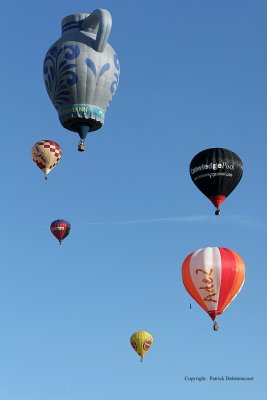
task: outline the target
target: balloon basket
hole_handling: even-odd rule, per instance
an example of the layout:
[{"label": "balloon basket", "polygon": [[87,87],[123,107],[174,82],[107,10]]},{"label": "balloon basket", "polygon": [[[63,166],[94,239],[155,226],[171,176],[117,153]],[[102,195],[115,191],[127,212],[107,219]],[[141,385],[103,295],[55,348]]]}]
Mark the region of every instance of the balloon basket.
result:
[{"label": "balloon basket", "polygon": [[81,152],[85,151],[85,146],[84,142],[80,142],[78,146],[78,151]]}]

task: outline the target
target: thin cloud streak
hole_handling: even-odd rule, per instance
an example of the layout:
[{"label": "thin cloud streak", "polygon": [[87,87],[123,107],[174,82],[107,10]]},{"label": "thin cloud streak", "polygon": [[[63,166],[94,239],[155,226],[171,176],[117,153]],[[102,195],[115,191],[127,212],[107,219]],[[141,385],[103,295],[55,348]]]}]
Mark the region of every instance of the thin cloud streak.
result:
[{"label": "thin cloud streak", "polygon": [[248,217],[243,216],[239,215],[225,216],[217,216],[219,217],[208,215],[197,215],[193,216],[169,217],[158,218],[144,219],[140,219],[121,221],[105,221],[91,222],[72,224],[78,226],[101,225],[133,225],[144,224],[167,223],[199,223],[207,221],[217,223],[220,221],[220,223],[233,223],[248,227],[250,228],[267,230],[267,226],[266,224]]},{"label": "thin cloud streak", "polygon": [[[267,230],[267,223],[257,220],[250,217],[239,215],[225,215],[221,216],[207,215],[193,215],[191,216],[170,217],[139,219],[120,221],[96,221],[76,223],[70,221],[72,227],[93,226],[110,226],[114,225],[118,226],[154,224],[181,223],[197,224],[208,221],[211,223],[224,224],[233,224],[256,230]],[[44,229],[44,228],[49,230],[49,226],[44,225],[35,226],[27,227],[30,229]],[[25,230],[26,228],[22,228]]]},{"label": "thin cloud streak", "polygon": [[78,226],[97,225],[124,225],[145,224],[157,223],[178,222],[201,222],[205,220],[208,220],[210,218],[207,216],[192,216],[190,217],[170,217],[160,218],[142,219],[130,220],[122,221],[90,222],[74,224]]}]

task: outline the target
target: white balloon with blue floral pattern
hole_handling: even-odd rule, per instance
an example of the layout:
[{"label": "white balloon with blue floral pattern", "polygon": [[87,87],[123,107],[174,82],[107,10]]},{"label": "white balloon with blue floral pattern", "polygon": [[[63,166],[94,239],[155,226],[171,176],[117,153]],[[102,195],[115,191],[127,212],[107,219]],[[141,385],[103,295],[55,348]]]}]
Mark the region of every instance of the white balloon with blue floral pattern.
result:
[{"label": "white balloon with blue floral pattern", "polygon": [[67,129],[78,133],[81,139],[80,150],[83,150],[83,142],[88,132],[94,131],[102,127],[105,117],[105,113],[118,87],[120,70],[119,60],[114,50],[107,42],[110,32],[112,23],[110,13],[106,10],[98,9],[90,14],[76,14],[65,17],[62,21],[62,36],[49,48],[44,61],[44,79],[48,94],[58,113],[61,124]]}]

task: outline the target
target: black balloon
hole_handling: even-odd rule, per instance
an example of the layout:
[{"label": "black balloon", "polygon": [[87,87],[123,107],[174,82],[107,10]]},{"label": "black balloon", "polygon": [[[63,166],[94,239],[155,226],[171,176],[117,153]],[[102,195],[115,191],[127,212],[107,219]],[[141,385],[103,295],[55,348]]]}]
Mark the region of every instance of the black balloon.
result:
[{"label": "black balloon", "polygon": [[217,209],[221,204],[230,194],[238,184],[241,179],[243,172],[243,165],[241,159],[233,152],[227,149],[221,148],[212,148],[201,151],[193,158],[190,164],[190,175],[193,182],[204,195],[213,203]]}]

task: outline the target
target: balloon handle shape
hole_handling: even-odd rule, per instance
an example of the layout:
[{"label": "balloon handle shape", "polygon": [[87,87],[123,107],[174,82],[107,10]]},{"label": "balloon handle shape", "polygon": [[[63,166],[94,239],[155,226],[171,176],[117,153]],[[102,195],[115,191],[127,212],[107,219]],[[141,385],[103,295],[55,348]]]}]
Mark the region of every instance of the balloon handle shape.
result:
[{"label": "balloon handle shape", "polygon": [[95,51],[102,53],[105,49],[110,33],[112,25],[112,21],[111,16],[108,10],[105,10],[101,8],[98,8],[91,13],[82,23],[82,29],[86,29],[90,28],[97,27],[97,33],[95,43]]},{"label": "balloon handle shape", "polygon": [[107,10],[103,9],[95,9],[82,23],[82,29],[94,28],[97,27],[97,33],[95,43],[95,51],[102,53],[105,49],[110,33],[112,25],[112,19],[110,14]]}]

